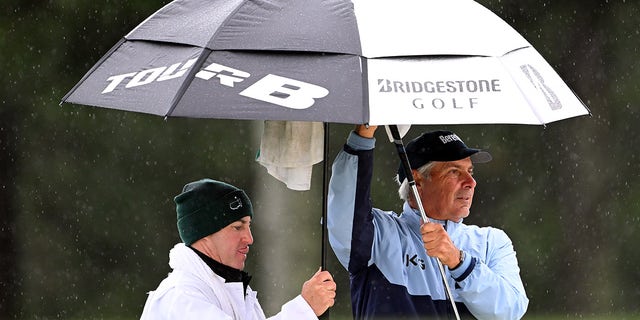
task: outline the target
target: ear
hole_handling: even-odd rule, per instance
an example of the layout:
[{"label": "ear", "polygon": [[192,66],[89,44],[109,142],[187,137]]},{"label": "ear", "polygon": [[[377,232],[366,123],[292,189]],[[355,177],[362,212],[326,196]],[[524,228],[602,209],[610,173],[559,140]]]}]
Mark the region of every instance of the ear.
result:
[{"label": "ear", "polygon": [[417,187],[419,187],[423,181],[423,177],[416,169],[412,169],[412,174]]}]

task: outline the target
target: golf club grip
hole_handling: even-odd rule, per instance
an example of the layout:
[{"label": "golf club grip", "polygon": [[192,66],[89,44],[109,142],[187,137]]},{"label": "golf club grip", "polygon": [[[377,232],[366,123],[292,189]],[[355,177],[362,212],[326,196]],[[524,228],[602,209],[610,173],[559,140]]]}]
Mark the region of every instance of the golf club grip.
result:
[{"label": "golf club grip", "polygon": [[408,157],[399,132],[397,125],[388,125],[397,150],[398,154],[400,158],[402,167],[409,184],[411,186],[415,184],[411,170],[411,168]]},{"label": "golf club grip", "polygon": [[402,170],[404,171],[407,182],[416,200],[423,222],[429,223],[429,221],[424,210],[416,184],[412,174],[411,167],[406,150],[400,136],[399,131],[396,125],[389,125],[389,129],[394,140],[394,144],[396,145],[397,151],[401,161],[402,166]]}]

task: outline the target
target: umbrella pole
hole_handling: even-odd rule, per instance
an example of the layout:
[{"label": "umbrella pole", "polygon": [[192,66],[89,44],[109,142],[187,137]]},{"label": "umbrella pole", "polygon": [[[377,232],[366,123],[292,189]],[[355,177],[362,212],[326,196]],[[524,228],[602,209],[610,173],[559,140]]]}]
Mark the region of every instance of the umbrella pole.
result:
[{"label": "umbrella pole", "polygon": [[[406,178],[412,190],[420,211],[422,219],[425,223],[430,223],[423,206],[421,200],[411,169],[408,157],[397,127],[396,125],[389,125],[389,128],[399,155]],[[446,280],[446,274],[442,262],[438,259],[436,259],[446,292],[447,296],[449,299],[457,320],[461,320],[448,283]]]},{"label": "umbrella pole", "polygon": [[[323,183],[322,206],[322,210],[321,225],[322,229],[321,260],[321,266],[322,270],[327,270],[327,254],[328,238],[327,215],[327,202],[329,175],[329,162],[327,158],[329,154],[329,122],[324,122],[324,143],[323,175]],[[328,309],[318,318],[324,320],[330,320],[330,309]]]},{"label": "umbrella pole", "polygon": [[329,153],[329,123],[324,121],[324,142],[323,177],[323,184],[322,207],[322,215],[321,222],[322,228],[321,265],[322,269],[326,271],[327,255],[328,236],[327,221],[327,198],[328,192],[329,172],[329,168],[328,161],[327,157]]}]

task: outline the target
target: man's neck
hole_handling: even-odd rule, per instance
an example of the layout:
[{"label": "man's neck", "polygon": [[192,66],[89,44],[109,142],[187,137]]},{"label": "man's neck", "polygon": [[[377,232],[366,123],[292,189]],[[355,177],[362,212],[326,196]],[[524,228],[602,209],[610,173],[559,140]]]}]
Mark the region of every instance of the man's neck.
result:
[{"label": "man's neck", "polygon": [[227,282],[242,282],[245,290],[245,293],[252,276],[247,273],[241,270],[236,269],[223,264],[208,256],[193,247],[189,246],[189,248],[193,250],[211,269],[213,272],[223,278]]}]

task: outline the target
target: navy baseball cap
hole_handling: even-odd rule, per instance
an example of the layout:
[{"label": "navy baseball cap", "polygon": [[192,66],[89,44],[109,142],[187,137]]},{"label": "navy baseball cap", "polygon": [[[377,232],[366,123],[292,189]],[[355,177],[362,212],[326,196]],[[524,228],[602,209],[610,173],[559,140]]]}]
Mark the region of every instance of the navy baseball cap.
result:
[{"label": "navy baseball cap", "polygon": [[[470,157],[473,163],[483,163],[488,162],[493,158],[488,152],[478,149],[467,147],[463,141],[454,133],[450,131],[438,130],[440,131],[427,132],[410,141],[405,148],[411,167],[411,169],[416,169],[432,161],[455,161]],[[399,181],[403,182],[406,177],[401,164],[398,170]]]}]

